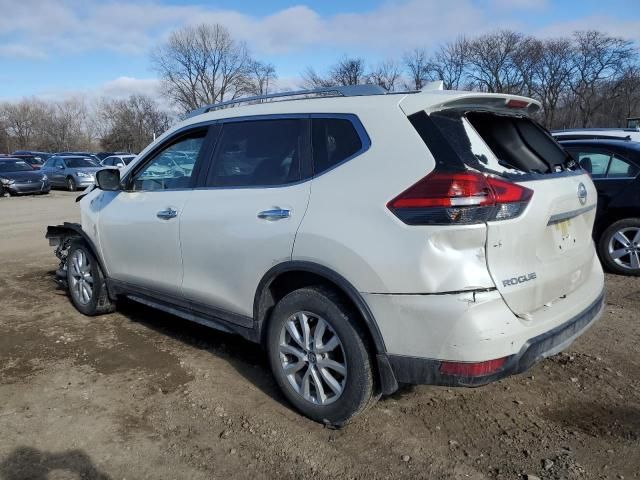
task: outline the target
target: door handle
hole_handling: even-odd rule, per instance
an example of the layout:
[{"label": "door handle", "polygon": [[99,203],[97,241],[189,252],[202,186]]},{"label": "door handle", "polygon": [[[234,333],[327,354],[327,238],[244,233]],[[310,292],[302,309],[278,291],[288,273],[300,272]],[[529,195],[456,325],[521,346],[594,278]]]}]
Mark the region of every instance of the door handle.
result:
[{"label": "door handle", "polygon": [[266,210],[259,212],[257,216],[261,219],[272,221],[288,218],[291,216],[291,211],[287,209],[273,208],[275,209]]},{"label": "door handle", "polygon": [[171,208],[167,208],[167,209],[157,212],[156,216],[161,219],[168,220],[177,216],[178,212],[175,210]]}]

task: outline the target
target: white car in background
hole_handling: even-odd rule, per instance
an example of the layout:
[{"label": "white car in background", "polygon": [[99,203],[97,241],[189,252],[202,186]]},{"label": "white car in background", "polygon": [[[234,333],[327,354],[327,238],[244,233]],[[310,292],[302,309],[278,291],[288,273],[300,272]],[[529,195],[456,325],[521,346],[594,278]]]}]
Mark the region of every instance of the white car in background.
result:
[{"label": "white car in background", "polygon": [[636,142],[640,142],[640,129],[636,128],[586,128],[580,129],[557,130],[550,132],[558,141],[575,140],[602,139],[624,140],[628,140]]},{"label": "white car in background", "polygon": [[113,155],[103,159],[101,163],[104,167],[109,166],[120,168],[123,168],[133,161],[137,157],[134,155]]},{"label": "white car in background", "polygon": [[[370,85],[285,93],[262,97],[205,107],[157,139],[126,170],[108,169],[97,173],[97,187],[80,199],[82,223],[50,226],[47,235],[61,260],[59,275],[68,286],[72,303],[86,316],[112,312],[118,298],[124,297],[224,331],[236,333],[265,347],[275,379],[288,400],[304,414],[317,421],[341,426],[383,394],[393,393],[400,382],[460,386],[481,385],[527,369],[536,362],[566,348],[600,316],[604,305],[604,277],[591,237],[597,194],[590,178],[547,132],[528,117],[540,108],[534,99],[509,95],[437,90],[388,94]],[[175,152],[192,152],[191,168],[174,167],[188,162]]]}]

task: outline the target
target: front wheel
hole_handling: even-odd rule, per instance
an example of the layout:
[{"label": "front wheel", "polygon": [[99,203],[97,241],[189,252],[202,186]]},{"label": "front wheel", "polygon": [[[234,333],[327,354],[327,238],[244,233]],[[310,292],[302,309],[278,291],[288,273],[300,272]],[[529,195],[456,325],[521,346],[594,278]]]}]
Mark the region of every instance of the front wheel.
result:
[{"label": "front wheel", "polygon": [[615,273],[632,276],[640,276],[640,219],[636,218],[628,218],[617,221],[607,228],[602,235],[599,242],[599,251],[602,261],[609,270]]},{"label": "front wheel", "polygon": [[267,347],[270,364],[277,383],[289,401],[302,413],[313,420],[337,426],[341,426],[370,405],[374,396],[374,382],[370,354],[367,348],[364,333],[360,327],[357,315],[334,291],[323,287],[308,287],[288,293],[274,308],[267,332]]},{"label": "front wheel", "polygon": [[67,180],[67,189],[72,192],[76,191],[77,189],[77,185],[75,181],[72,177],[68,177]]},{"label": "front wheel", "polygon": [[109,298],[103,273],[97,261],[90,248],[83,241],[75,241],[71,244],[67,257],[67,282],[72,302],[78,311],[89,316],[95,316],[115,311],[115,305]]}]

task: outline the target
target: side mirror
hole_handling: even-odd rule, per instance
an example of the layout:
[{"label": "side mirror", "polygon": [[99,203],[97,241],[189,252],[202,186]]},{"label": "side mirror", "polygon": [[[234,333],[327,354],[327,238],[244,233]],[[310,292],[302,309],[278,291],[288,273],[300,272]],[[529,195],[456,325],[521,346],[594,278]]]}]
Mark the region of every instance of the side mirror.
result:
[{"label": "side mirror", "polygon": [[60,170],[64,170],[66,168],[62,165],[58,165],[56,168]]},{"label": "side mirror", "polygon": [[96,183],[98,187],[102,190],[107,191],[116,191],[120,190],[120,173],[119,169],[104,169],[96,172]]}]

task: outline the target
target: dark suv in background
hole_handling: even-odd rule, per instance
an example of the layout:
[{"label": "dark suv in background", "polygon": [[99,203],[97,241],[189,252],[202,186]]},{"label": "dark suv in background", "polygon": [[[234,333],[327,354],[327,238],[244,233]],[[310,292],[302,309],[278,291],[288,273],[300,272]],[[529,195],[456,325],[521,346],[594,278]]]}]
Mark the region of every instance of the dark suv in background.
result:
[{"label": "dark suv in background", "polygon": [[580,164],[583,169],[590,173],[598,192],[597,214],[594,229],[594,237],[602,263],[612,272],[627,275],[640,276],[640,143],[626,140],[585,139],[561,141],[562,145]]}]

